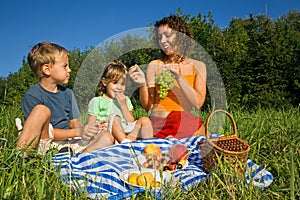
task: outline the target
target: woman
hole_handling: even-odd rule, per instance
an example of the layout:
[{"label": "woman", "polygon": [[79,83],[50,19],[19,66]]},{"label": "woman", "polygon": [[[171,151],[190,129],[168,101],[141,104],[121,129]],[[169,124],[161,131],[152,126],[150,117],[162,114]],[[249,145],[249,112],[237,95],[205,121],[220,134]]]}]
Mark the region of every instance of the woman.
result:
[{"label": "woman", "polygon": [[[171,137],[180,138],[188,137],[194,135],[196,131],[199,134],[203,134],[204,130],[201,119],[191,114],[192,108],[200,109],[204,103],[206,95],[206,66],[203,62],[187,57],[193,48],[193,34],[189,26],[178,16],[171,15],[160,20],[155,23],[154,36],[154,40],[159,46],[162,52],[162,57],[149,63],[147,70],[146,77],[147,82],[142,82],[145,80],[144,75],[141,70],[130,70],[130,76],[135,82],[140,84],[140,98],[141,104],[145,109],[151,113],[150,116],[154,131],[154,136],[161,138]],[[161,86],[157,84],[157,79],[162,71],[168,71],[174,76],[174,87],[168,91],[166,99],[158,95]]]}]

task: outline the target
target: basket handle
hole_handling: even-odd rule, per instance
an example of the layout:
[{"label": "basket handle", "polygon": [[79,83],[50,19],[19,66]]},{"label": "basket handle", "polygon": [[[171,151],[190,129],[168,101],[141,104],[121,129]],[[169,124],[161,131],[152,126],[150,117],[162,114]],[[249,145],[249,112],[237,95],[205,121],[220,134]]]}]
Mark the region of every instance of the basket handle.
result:
[{"label": "basket handle", "polygon": [[227,111],[223,110],[213,110],[215,111],[211,112],[207,118],[205,128],[205,134],[206,140],[208,140],[210,135],[209,130],[208,132],[209,123],[211,118],[215,113],[220,112],[224,113],[230,118],[233,128],[233,136],[237,136],[237,129],[236,124],[233,118]]}]

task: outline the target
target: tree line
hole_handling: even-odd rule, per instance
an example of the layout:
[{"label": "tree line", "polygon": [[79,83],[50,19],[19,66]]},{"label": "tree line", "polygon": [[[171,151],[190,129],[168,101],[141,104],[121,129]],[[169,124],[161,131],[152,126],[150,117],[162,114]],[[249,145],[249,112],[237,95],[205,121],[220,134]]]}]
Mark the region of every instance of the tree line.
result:
[{"label": "tree line", "polygon": [[[298,106],[300,102],[300,13],[296,10],[292,10],[276,19],[271,18],[265,15],[249,15],[249,17],[231,19],[227,27],[221,28],[215,23],[211,14],[204,15],[200,13],[196,16],[184,14],[178,9],[177,14],[185,19],[193,30],[196,43],[201,44],[194,51],[194,55],[204,59],[208,69],[208,80],[211,88],[223,88],[224,91],[218,90],[209,90],[204,108],[211,106],[212,98],[224,92],[226,96],[226,106],[234,108],[254,109],[258,106],[269,107],[280,107]],[[70,81],[66,86],[75,90],[80,105],[85,105],[96,92],[95,83],[101,74],[101,69],[112,59],[119,58],[128,66],[139,64],[145,71],[149,62],[159,56],[160,50],[151,46],[151,38],[143,38],[132,35],[127,35],[116,42],[110,41],[98,47],[91,47],[83,51],[76,48],[69,51],[70,57],[70,64],[72,71]],[[19,106],[21,99],[28,88],[38,81],[31,71],[25,58],[18,72],[9,74],[6,78],[0,76],[0,105],[6,105]],[[131,87],[132,98],[138,98],[138,89]],[[216,78],[215,73],[220,73],[221,80]],[[218,72],[213,70],[213,66],[217,68]]]}]

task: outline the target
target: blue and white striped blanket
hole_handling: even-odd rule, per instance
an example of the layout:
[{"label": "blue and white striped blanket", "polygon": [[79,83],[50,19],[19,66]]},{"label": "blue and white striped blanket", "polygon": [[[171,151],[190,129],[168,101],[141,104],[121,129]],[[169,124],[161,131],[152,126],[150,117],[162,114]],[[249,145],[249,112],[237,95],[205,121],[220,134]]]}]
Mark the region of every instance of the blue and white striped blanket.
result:
[{"label": "blue and white striped blanket", "polygon": [[[176,139],[162,139],[156,138],[136,141],[131,143],[118,144],[90,153],[80,153],[70,157],[70,154],[58,154],[52,159],[53,163],[58,169],[62,177],[63,182],[74,188],[87,192],[89,197],[95,199],[119,199],[131,197],[132,195],[144,191],[140,188],[136,188],[133,192],[126,184],[120,180],[119,175],[121,172],[127,169],[134,168],[135,164],[134,157],[143,153],[143,150],[145,146],[151,143],[158,144],[163,152],[168,151],[171,146],[177,143],[183,144],[190,149],[189,164],[186,168],[179,170],[173,172],[174,177],[180,179],[180,183],[184,189],[192,187],[209,176],[209,174],[204,173],[202,169],[202,162],[197,142],[206,139],[202,136],[194,136],[192,137],[178,140]],[[245,176],[249,184],[251,182],[255,185],[261,188],[269,187],[273,180],[273,175],[250,160],[247,160],[248,170],[245,170]]]}]

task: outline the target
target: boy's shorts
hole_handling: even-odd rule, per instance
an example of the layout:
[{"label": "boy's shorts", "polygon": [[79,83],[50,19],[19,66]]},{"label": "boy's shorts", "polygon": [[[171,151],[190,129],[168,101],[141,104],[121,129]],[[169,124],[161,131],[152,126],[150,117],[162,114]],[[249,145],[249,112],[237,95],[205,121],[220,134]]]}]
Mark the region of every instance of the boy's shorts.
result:
[{"label": "boy's shorts", "polygon": [[73,138],[71,138],[67,140],[54,140],[54,132],[52,124],[49,124],[49,138],[45,139],[40,139],[38,146],[38,153],[43,154],[44,154],[50,149],[57,149],[59,150],[63,148],[64,147],[69,147],[73,149],[75,154],[81,152],[85,149],[87,144],[79,137]]}]

